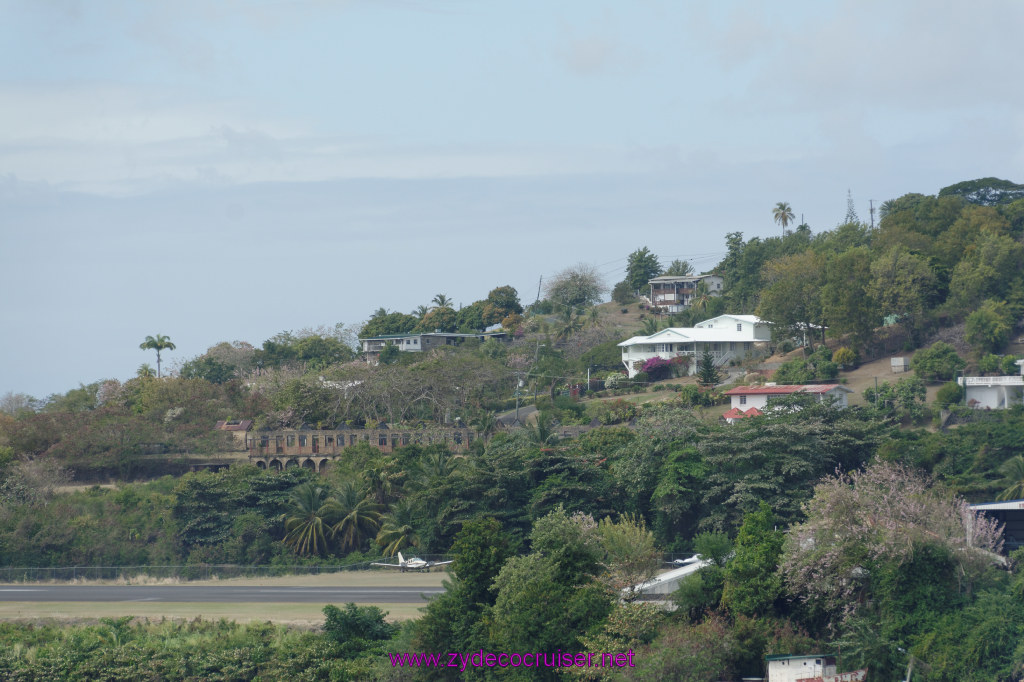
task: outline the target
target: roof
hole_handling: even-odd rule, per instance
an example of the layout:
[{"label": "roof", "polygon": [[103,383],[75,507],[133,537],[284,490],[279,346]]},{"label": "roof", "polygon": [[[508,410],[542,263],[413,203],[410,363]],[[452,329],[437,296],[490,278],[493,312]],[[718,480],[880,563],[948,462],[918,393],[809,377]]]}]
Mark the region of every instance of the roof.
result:
[{"label": "roof", "polygon": [[758,416],[762,416],[764,414],[754,406],[745,411],[741,410],[737,406],[722,414],[722,418],[727,419],[740,419]]},{"label": "roof", "polygon": [[398,339],[401,338],[420,337],[435,336],[465,338],[487,336],[502,336],[507,335],[507,332],[501,331],[489,331],[485,332],[465,333],[451,332],[453,333],[441,332],[410,332],[403,334],[392,334],[358,338],[360,341]]},{"label": "roof", "polygon": [[836,654],[805,654],[801,655],[773,655],[765,656],[765,660],[769,661],[787,660],[796,659],[823,658],[835,658]]},{"label": "roof", "polygon": [[853,391],[839,384],[818,384],[816,385],[784,385],[744,386],[731,389],[723,394],[728,396],[737,395],[786,395],[796,393],[825,394],[835,389],[839,389],[853,394]]},{"label": "roof", "polygon": [[1024,499],[1018,499],[1018,500],[995,502],[972,504],[970,508],[977,511],[999,511],[1020,510],[1024,509]]},{"label": "roof", "polygon": [[688,343],[699,342],[703,343],[714,342],[749,342],[757,340],[743,335],[733,329],[677,328],[667,328],[649,336],[636,336],[618,344],[620,347],[640,344],[661,343]]},{"label": "roof", "polygon": [[708,274],[703,275],[687,275],[683,276],[671,275],[663,275],[652,278],[647,283],[691,282],[694,282],[702,280],[709,277],[721,277],[720,275]]},{"label": "roof", "polygon": [[707,566],[712,565],[712,561],[701,558],[699,561],[661,573],[644,582],[638,584],[631,587],[627,587],[622,590],[622,594],[637,593],[641,593],[654,587],[666,583],[670,583],[692,574]]},{"label": "roof", "polygon": [[768,324],[768,322],[754,315],[745,315],[723,314],[697,323],[697,326],[715,322],[716,321],[723,318],[727,318],[734,319],[753,324]]},{"label": "roof", "polygon": [[252,420],[235,420],[229,421],[221,420],[216,423],[215,429],[226,431],[248,431],[252,424]]}]

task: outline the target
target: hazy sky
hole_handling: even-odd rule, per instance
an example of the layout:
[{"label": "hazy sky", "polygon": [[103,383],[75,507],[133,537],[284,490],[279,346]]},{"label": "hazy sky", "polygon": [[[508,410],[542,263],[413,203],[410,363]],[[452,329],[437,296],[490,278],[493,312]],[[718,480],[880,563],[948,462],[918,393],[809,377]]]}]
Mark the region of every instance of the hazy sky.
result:
[{"label": "hazy sky", "polygon": [[845,215],[848,188],[866,222],[870,204],[911,192],[933,194],[953,182],[989,176],[1024,182],[1023,4],[1017,0],[886,0],[689,2],[682,0],[150,0],[0,0],[0,390],[42,396],[105,378],[129,379],[154,354],[137,348],[146,335],[168,334],[178,346],[164,361],[188,360],[220,341],[245,340],[257,345],[279,331],[339,322],[358,325],[379,307],[408,312],[441,292],[466,305],[507,283],[527,302],[535,298],[538,280],[580,261],[597,265],[611,284],[622,278],[627,253],[646,244],[666,263],[690,257],[699,271],[713,266],[723,254],[726,232],[773,236],[772,206],[784,200],[817,231],[833,228]]}]

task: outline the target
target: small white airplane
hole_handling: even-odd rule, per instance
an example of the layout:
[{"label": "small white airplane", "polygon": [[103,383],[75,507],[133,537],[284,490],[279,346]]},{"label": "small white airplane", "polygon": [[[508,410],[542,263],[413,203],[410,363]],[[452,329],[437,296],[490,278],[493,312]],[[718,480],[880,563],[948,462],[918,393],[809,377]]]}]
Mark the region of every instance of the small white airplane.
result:
[{"label": "small white airplane", "polygon": [[406,560],[400,551],[398,554],[399,563],[371,563],[372,566],[378,566],[388,568],[398,568],[402,572],[409,570],[420,571],[425,570],[428,572],[432,567],[445,565],[453,563],[452,560],[435,562],[427,561],[417,557],[413,557]]},{"label": "small white airplane", "polygon": [[678,567],[681,567],[693,564],[701,560],[701,555],[695,554],[687,559],[676,559],[672,561],[668,561],[664,563]]}]

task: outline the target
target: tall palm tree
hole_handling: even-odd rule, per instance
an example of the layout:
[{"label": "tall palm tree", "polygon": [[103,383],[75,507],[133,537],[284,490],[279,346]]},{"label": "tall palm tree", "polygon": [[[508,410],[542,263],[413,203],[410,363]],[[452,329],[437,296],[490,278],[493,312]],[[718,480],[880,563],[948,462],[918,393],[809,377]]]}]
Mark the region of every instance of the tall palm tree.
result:
[{"label": "tall palm tree", "polygon": [[1024,498],[1024,456],[1018,455],[1005,461],[1000,468],[1000,472],[1006,477],[1005,481],[1009,486],[999,494],[996,499],[1001,501],[1021,499]]},{"label": "tall palm tree", "polygon": [[418,318],[423,319],[427,314],[431,310],[425,305],[420,305],[411,313]]},{"label": "tall palm tree", "polygon": [[367,538],[376,533],[381,523],[381,506],[363,496],[357,485],[351,481],[346,481],[333,498],[338,521],[332,526],[332,533],[339,538],[340,547],[344,551],[350,551],[359,548]]},{"label": "tall palm tree", "polygon": [[778,202],[773,210],[773,215],[774,221],[782,226],[782,233],[784,238],[785,234],[786,228],[790,222],[794,220],[795,216],[790,206],[787,202]]},{"label": "tall palm tree", "polygon": [[692,306],[706,312],[710,299],[710,292],[707,284],[705,280],[701,280],[696,285],[692,301]]},{"label": "tall palm tree", "polygon": [[434,303],[436,308],[450,308],[452,304],[452,300],[444,294],[437,294],[432,300],[431,302]]},{"label": "tall palm tree", "polygon": [[166,349],[169,350],[174,350],[176,347],[170,340],[168,336],[158,334],[155,336],[147,336],[144,342],[140,345],[140,349],[145,350],[152,349],[156,350],[157,356],[157,378],[161,377],[160,365],[161,363],[161,351]]},{"label": "tall palm tree", "polygon": [[420,546],[420,540],[413,524],[417,516],[415,505],[407,499],[402,499],[397,502],[385,517],[375,541],[378,546],[382,547],[382,551],[385,556],[393,556],[400,551],[409,547],[416,547]]},{"label": "tall palm tree", "polygon": [[290,509],[283,516],[286,533],[283,541],[298,554],[304,556],[323,553],[327,546],[327,537],[330,525],[337,513],[336,503],[328,498],[325,490],[312,483],[305,483],[295,488],[290,495]]}]

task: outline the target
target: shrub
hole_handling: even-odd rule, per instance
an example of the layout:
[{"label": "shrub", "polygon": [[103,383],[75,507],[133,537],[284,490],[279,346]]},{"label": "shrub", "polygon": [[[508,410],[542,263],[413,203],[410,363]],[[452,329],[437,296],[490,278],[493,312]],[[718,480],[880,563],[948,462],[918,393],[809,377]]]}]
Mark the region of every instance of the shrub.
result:
[{"label": "shrub", "polygon": [[994,374],[1000,371],[1001,360],[999,356],[992,354],[986,354],[979,359],[978,364],[979,371],[983,374]]},{"label": "shrub", "polygon": [[844,368],[851,367],[855,367],[858,363],[858,354],[849,348],[844,346],[837,349],[833,354],[832,361]]},{"label": "shrub", "polygon": [[647,374],[651,381],[660,381],[668,378],[672,372],[671,362],[660,357],[654,357],[649,359],[643,364],[641,373]]},{"label": "shrub", "polygon": [[946,342],[938,341],[929,348],[918,351],[911,360],[911,367],[917,376],[926,380],[933,380],[937,379],[946,380],[952,379],[956,371],[963,369],[967,363],[957,355],[955,348]]},{"label": "shrub", "polygon": [[1020,367],[1015,362],[1019,359],[1015,356],[1009,355],[1002,358],[1000,369],[1003,375],[1015,375],[1020,374]]},{"label": "shrub", "polygon": [[959,404],[963,398],[963,388],[954,382],[948,382],[941,387],[937,393],[935,403],[941,408],[947,408],[951,405]]},{"label": "shrub", "polygon": [[794,348],[792,341],[788,340],[783,340],[779,345],[779,352],[783,354],[787,354],[791,352]]}]

